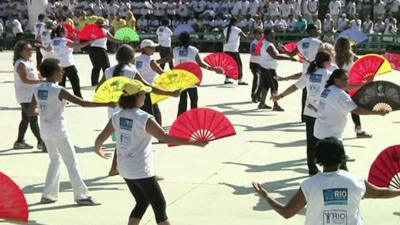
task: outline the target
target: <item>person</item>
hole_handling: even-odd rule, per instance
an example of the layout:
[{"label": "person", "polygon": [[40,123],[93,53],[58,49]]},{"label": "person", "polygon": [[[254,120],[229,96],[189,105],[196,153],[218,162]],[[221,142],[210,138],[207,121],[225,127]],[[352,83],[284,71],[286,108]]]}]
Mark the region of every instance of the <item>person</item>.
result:
[{"label": "person", "polygon": [[260,183],[254,182],[252,183],[255,190],[261,198],[265,199],[272,208],[283,217],[287,219],[295,215],[307,205],[305,225],[328,224],[354,224],[361,225],[363,224],[360,212],[360,203],[362,199],[391,198],[400,196],[400,190],[378,187],[370,183],[363,178],[346,171],[340,170],[340,166],[346,159],[343,144],[337,139],[333,137],[329,137],[318,142],[316,146],[316,160],[323,168],[323,172],[309,178],[301,183],[300,187],[286,205],[271,197],[269,192]]},{"label": "person", "polygon": [[[163,19],[161,22],[161,26],[157,28],[156,33],[158,38],[158,42],[160,45],[159,49],[160,57],[163,58],[172,53],[171,46],[171,37],[173,36],[173,32],[171,30],[168,26],[170,26],[170,20],[168,19]],[[172,61],[169,61],[169,65],[170,69],[173,69],[173,65]],[[160,66],[163,70],[165,68],[165,64],[160,64]]]},{"label": "person", "polygon": [[314,136],[314,126],[317,115],[319,99],[327,81],[331,75],[332,71],[328,70],[331,66],[331,56],[328,52],[324,51],[319,51],[316,56],[314,61],[311,62],[307,70],[306,76],[302,76],[296,83],[292,85],[280,94],[272,97],[273,101],[277,101],[283,98],[299,89],[307,88],[307,95],[303,115],[306,124],[307,156],[307,164],[309,171],[309,175],[314,175],[318,173],[318,169],[314,161],[315,150],[314,146],[317,140]]},{"label": "person", "polygon": [[[44,14],[39,14],[38,17],[38,19],[34,26],[35,40],[36,43],[41,43],[42,41],[42,39],[41,34],[43,29],[45,29],[45,21],[44,21],[46,17]],[[41,62],[43,57],[40,50],[42,49],[39,47],[37,47],[36,50],[36,58],[37,68]]]},{"label": "person", "polygon": [[18,132],[17,140],[14,142],[13,149],[31,149],[34,147],[26,143],[24,139],[28,126],[29,125],[33,133],[37,140],[37,149],[45,151],[45,146],[42,140],[36,115],[31,115],[29,111],[33,94],[35,87],[41,83],[38,72],[36,68],[31,60],[32,54],[32,46],[28,42],[20,41],[16,43],[14,50],[14,55],[13,59],[14,69],[14,80],[16,99],[18,103],[21,107],[21,120],[19,125]]},{"label": "person", "polygon": [[134,80],[124,85],[123,92],[119,100],[119,106],[122,110],[113,115],[106,126],[96,139],[95,144],[96,153],[101,157],[106,159],[110,157],[110,153],[105,153],[101,146],[113,132],[116,132],[117,138],[118,170],[126,182],[131,193],[135,199],[136,204],[129,217],[129,225],[138,225],[150,203],[154,212],[157,224],[162,225],[170,225],[166,212],[166,203],[162,192],[155,175],[151,143],[152,136],[161,141],[181,145],[191,145],[203,147],[208,143],[205,142],[189,141],[174,137],[168,135],[154,119],[151,115],[139,109],[144,105],[146,94],[151,92],[151,88],[136,80]]},{"label": "person", "polygon": [[82,100],[80,97],[70,94],[67,90],[58,84],[63,78],[63,69],[59,64],[58,59],[45,59],[39,66],[40,73],[46,80],[34,90],[34,98],[32,99],[33,109],[37,108],[40,118],[40,130],[47,148],[50,160],[49,166],[46,177],[45,185],[40,202],[42,204],[54,203],[58,200],[60,180],[60,171],[61,159],[63,160],[67,168],[74,194],[74,200],[79,205],[99,205],[94,198],[90,196],[88,189],[81,177],[78,166],[74,146],[69,137],[68,132],[65,126],[64,113],[66,101],[69,101],[83,107],[92,107],[111,106],[115,104],[111,103],[97,103]]},{"label": "person", "polygon": [[[349,39],[344,37],[341,37],[336,41],[335,46],[335,58],[336,64],[339,68],[343,69],[348,73],[350,72],[351,68],[356,60],[358,60],[358,57],[352,52],[351,48],[351,44]],[[372,135],[363,130],[361,124],[360,116],[357,114],[352,113],[352,119],[355,126],[355,131],[357,139],[358,138],[372,138]],[[359,86],[356,86],[352,88],[359,88]]]},{"label": "person", "polygon": [[126,22],[127,26],[128,27],[136,31],[136,19],[133,13],[131,12],[133,11],[128,11],[127,14]]},{"label": "person", "polygon": [[[179,45],[173,49],[174,67],[184,62],[193,62],[198,64],[202,68],[220,73],[223,72],[219,69],[213,68],[206,64],[202,61],[199,55],[199,50],[195,47],[190,45],[191,39],[189,33],[184,32],[179,35]],[[190,88],[181,92],[178,107],[178,117],[187,110],[187,97],[189,94],[191,106],[191,110],[197,108],[198,104],[198,95],[197,88],[198,87],[194,86]]]},{"label": "person", "polygon": [[[276,70],[278,66],[278,60],[294,60],[293,58],[280,54],[273,43],[275,36],[275,32],[269,28],[264,29],[264,39],[262,40],[262,44],[260,52],[260,79],[261,97],[260,102],[258,106],[259,109],[270,109],[271,107],[265,104],[267,93],[270,88],[272,95],[277,94],[278,90],[278,83],[276,79],[273,78],[277,76]],[[274,105],[272,109],[274,111],[284,111],[284,109],[279,105],[277,101],[274,101]]]},{"label": "person", "polygon": [[107,41],[109,40],[115,43],[122,43],[122,41],[120,41],[114,38],[112,34],[110,33],[104,28],[105,24],[105,20],[102,18],[98,18],[96,22],[96,24],[100,26],[104,34],[104,37],[95,40],[91,43],[89,51],[89,56],[93,67],[91,73],[91,85],[93,86],[97,86],[99,78],[100,73],[101,69],[104,72],[109,66],[110,68],[110,64],[107,52]]},{"label": "person", "polygon": [[15,43],[22,39],[23,37],[23,33],[24,31],[21,23],[19,19],[18,20],[18,15],[14,15],[13,17],[12,15],[12,23],[11,21],[12,27],[12,31],[14,35],[15,39]]},{"label": "person", "polygon": [[47,20],[43,29],[41,29],[40,37],[40,41],[41,41],[39,45],[37,45],[40,50],[40,51],[42,58],[40,61],[40,62],[45,59],[50,58],[55,58],[53,50],[47,51],[45,49],[50,47],[51,45],[52,38],[51,37],[52,32],[56,27],[55,23],[51,20]]},{"label": "person", "polygon": [[259,88],[260,80],[260,58],[261,51],[257,52],[257,45],[259,41],[262,37],[263,30],[260,28],[258,28],[254,30],[254,40],[251,42],[250,47],[250,55],[251,53],[250,60],[250,64],[249,66],[251,71],[253,75],[253,78],[251,92],[251,98],[252,102],[257,103],[260,99],[260,86]]},{"label": "person", "polygon": [[[239,78],[238,85],[248,85],[247,83],[242,80],[243,74],[242,67],[242,63],[239,52],[240,40],[241,36],[243,38],[247,38],[247,35],[243,33],[241,29],[238,27],[240,23],[240,21],[234,17],[232,17],[228,26],[224,29],[223,33],[225,38],[225,42],[223,46],[223,52],[229,55],[235,60],[239,67]],[[230,81],[229,77],[226,77],[224,84],[231,84],[234,82]]]}]

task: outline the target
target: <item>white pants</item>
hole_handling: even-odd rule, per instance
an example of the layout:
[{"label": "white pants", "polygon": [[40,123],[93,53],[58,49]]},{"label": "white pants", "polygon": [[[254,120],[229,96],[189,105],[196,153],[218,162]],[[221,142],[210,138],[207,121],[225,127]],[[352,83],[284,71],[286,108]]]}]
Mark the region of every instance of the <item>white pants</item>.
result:
[{"label": "white pants", "polygon": [[60,173],[61,157],[64,162],[67,168],[72,187],[74,193],[74,197],[75,201],[81,199],[90,197],[87,187],[83,181],[79,172],[79,168],[77,164],[76,155],[74,147],[69,138],[60,138],[56,139],[44,139],[45,144],[50,158],[50,162],[46,178],[44,191],[42,196],[53,200],[57,200],[59,191],[60,183]]}]

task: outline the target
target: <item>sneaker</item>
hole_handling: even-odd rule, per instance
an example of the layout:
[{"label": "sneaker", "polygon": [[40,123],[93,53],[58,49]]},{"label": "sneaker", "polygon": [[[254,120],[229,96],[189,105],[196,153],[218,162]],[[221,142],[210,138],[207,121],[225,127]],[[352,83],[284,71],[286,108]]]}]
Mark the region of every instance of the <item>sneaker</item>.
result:
[{"label": "sneaker", "polygon": [[243,81],[241,82],[239,82],[238,85],[247,85],[249,84]]},{"label": "sneaker", "polygon": [[253,103],[258,103],[259,101],[255,95],[253,95],[252,94],[251,99]]},{"label": "sneaker", "polygon": [[233,82],[228,80],[223,82],[225,83],[223,84],[233,84]]},{"label": "sneaker", "polygon": [[47,149],[43,141],[39,142],[38,141],[37,148],[38,150],[42,150],[42,152],[47,152]]},{"label": "sneaker", "polygon": [[13,149],[31,149],[34,147],[28,144],[24,141],[21,142],[15,142],[13,146]]},{"label": "sneaker", "polygon": [[258,106],[258,109],[271,109],[271,107],[265,104],[260,103]]},{"label": "sneaker", "polygon": [[356,135],[357,138],[372,138],[372,135],[367,133],[368,132],[362,131],[361,132],[357,132]]},{"label": "sneaker", "polygon": [[278,105],[274,105],[273,109],[271,110],[274,111],[278,111],[282,112],[285,110],[283,108]]},{"label": "sneaker", "polygon": [[48,204],[55,203],[57,200],[50,199],[45,197],[42,197],[40,201],[40,204]]},{"label": "sneaker", "polygon": [[89,198],[81,199],[77,200],[76,203],[81,206],[95,206],[100,205],[102,204],[98,202],[92,197],[87,197]]}]

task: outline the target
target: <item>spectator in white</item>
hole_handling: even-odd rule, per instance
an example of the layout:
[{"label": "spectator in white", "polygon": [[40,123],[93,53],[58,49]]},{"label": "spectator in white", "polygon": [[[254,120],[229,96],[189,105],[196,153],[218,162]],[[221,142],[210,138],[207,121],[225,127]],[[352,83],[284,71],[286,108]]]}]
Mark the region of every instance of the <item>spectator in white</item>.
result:
[{"label": "spectator in white", "polygon": [[341,10],[342,6],[342,4],[340,0],[331,0],[331,2],[329,4],[329,10],[331,17],[332,15],[333,20],[335,23],[336,24],[338,20]]},{"label": "spectator in white", "polygon": [[340,32],[341,32],[347,29],[349,24],[349,19],[347,19],[347,16],[344,12],[341,17],[338,19],[337,24],[337,31]]},{"label": "spectator in white", "polygon": [[292,8],[292,4],[289,3],[288,0],[284,0],[282,4],[280,6],[281,14],[282,18],[286,20],[291,13],[293,9]]},{"label": "spectator in white", "polygon": [[333,33],[334,31],[334,27],[335,23],[332,18],[330,14],[326,14],[326,15],[323,22],[323,32],[328,33]]},{"label": "spectator in white", "polygon": [[297,21],[294,17],[293,14],[290,14],[287,21],[287,27],[288,25],[287,31],[290,32],[294,32],[296,28],[296,26],[295,26]]},{"label": "spectator in white", "polygon": [[1,20],[0,22],[0,52],[3,51],[3,46],[4,42],[3,38],[4,40],[4,26]]},{"label": "spectator in white", "polygon": [[314,15],[313,15],[311,19],[311,23],[315,25],[316,26],[318,30],[322,30],[322,25],[321,20],[318,19],[318,16]]},{"label": "spectator in white", "polygon": [[28,16],[27,15],[27,10],[28,8],[25,0],[19,0],[21,1],[16,2],[16,10],[18,14],[18,15],[20,18]]},{"label": "spectator in white", "polygon": [[382,0],[376,0],[376,1],[373,8],[374,17],[372,18],[375,20],[380,17],[382,17],[383,18],[385,14],[386,10],[386,3]]},{"label": "spectator in white", "polygon": [[127,12],[130,11],[131,11],[131,2],[130,4],[129,0],[122,0],[119,4],[120,8],[120,12],[119,10],[118,14],[119,12],[122,17],[126,17]]},{"label": "spectator in white", "polygon": [[250,2],[247,0],[241,0],[241,4],[240,15],[243,17],[247,15],[249,10]]},{"label": "spectator in white", "polygon": [[393,40],[393,36],[396,36],[397,32],[397,27],[395,19],[392,17],[391,17],[386,25],[385,30],[383,34],[386,35],[393,35],[391,36],[385,36],[381,39],[384,41],[388,42],[392,42]]},{"label": "spectator in white", "polygon": [[206,10],[209,11],[207,10],[213,11],[214,14],[218,14],[219,12],[219,4],[220,3],[216,2],[216,0],[210,0],[206,2]]},{"label": "spectator in white", "polygon": [[150,15],[150,20],[149,18],[148,24],[150,28],[150,31],[153,32],[157,30],[157,29],[160,25],[159,21],[154,15]]},{"label": "spectator in white", "polygon": [[158,0],[153,4],[154,10],[154,14],[159,21],[161,21],[161,20],[165,15],[166,4],[162,0]]},{"label": "spectator in white", "polygon": [[47,16],[51,16],[54,15],[55,5],[55,1],[53,0],[49,0],[47,6],[46,4],[45,12]]},{"label": "spectator in white", "polygon": [[350,27],[351,29],[355,29],[361,31],[362,31],[362,23],[361,19],[358,18],[358,15],[356,15],[354,19],[350,21]]},{"label": "spectator in white", "polygon": [[240,1],[236,1],[233,6],[231,10],[231,14],[235,17],[236,17],[240,15],[240,13],[242,6],[242,2]]},{"label": "spectator in white", "polygon": [[205,0],[194,0],[196,1],[192,2],[192,8],[194,12],[195,16],[195,17],[199,17],[200,14],[202,14],[206,7],[206,3]]},{"label": "spectator in white", "polygon": [[270,15],[272,19],[275,19],[279,14],[280,16],[280,7],[279,2],[278,2],[275,0],[271,0],[271,2],[269,4],[268,13],[267,11],[268,15]]},{"label": "spectator in white", "polygon": [[385,23],[381,17],[377,18],[377,19],[374,25],[374,32],[379,33],[383,33],[385,31],[385,27],[386,27]]},{"label": "spectator in white", "polygon": [[[46,18],[44,14],[39,14],[38,16],[38,20],[35,24],[34,26],[35,40],[36,43],[41,43],[42,41],[41,34],[43,29],[45,29],[45,18]],[[37,47],[36,50],[36,58],[37,68],[41,62],[43,57],[40,50],[40,47]]]},{"label": "spectator in white", "polygon": [[318,17],[319,1],[317,0],[308,0],[307,3],[306,13],[305,17],[309,19],[315,16]]},{"label": "spectator in white", "polygon": [[137,26],[139,31],[143,32],[147,31],[148,21],[146,18],[146,16],[142,15],[137,21]]},{"label": "spectator in white", "polygon": [[292,6],[294,13],[294,14],[296,18],[301,15],[302,15],[302,6],[300,2],[296,0],[291,0],[291,3],[293,7]]},{"label": "spectator in white", "polygon": [[143,2],[142,5],[141,12],[142,16],[151,15],[153,14],[153,8],[152,4],[148,1],[147,0]]},{"label": "spectator in white", "polygon": [[257,15],[253,17],[254,21],[254,25],[252,29],[253,31],[258,28],[262,28],[260,29],[263,30],[263,22],[259,15]]},{"label": "spectator in white", "polygon": [[17,42],[22,39],[23,33],[24,32],[21,24],[19,20],[18,19],[17,15],[15,15],[13,16],[12,25],[12,30]]},{"label": "spectator in white", "polygon": [[[157,29],[156,33],[158,37],[158,42],[160,45],[159,50],[161,59],[171,54],[172,51],[171,46],[171,38],[173,35],[173,33],[169,27],[170,25],[170,20],[164,18],[161,22],[161,26]],[[174,68],[173,67],[172,60],[171,61],[170,59],[169,64],[170,69]],[[160,64],[160,66],[163,70],[165,68],[165,64]]]},{"label": "spectator in white", "polygon": [[351,18],[351,19],[355,17],[356,13],[356,5],[355,1],[351,0],[352,1],[349,1],[346,7],[346,12],[349,18]]},{"label": "spectator in white", "polygon": [[189,6],[187,1],[185,0],[181,0],[183,1],[179,4],[178,8],[177,13],[178,14],[180,18],[187,19],[189,15]]},{"label": "spectator in white", "polygon": [[373,24],[374,26],[372,19],[371,21],[370,16],[367,16],[367,17],[363,23],[362,27],[362,31],[366,34],[369,34],[373,33]]},{"label": "spectator in white", "polygon": [[223,15],[228,14],[230,13],[231,7],[230,8],[231,2],[228,0],[223,0],[220,4],[219,12]]},{"label": "spectator in white", "polygon": [[167,6],[166,9],[167,15],[170,20],[173,20],[175,18],[177,5],[176,4],[174,0],[170,0],[167,2]]},{"label": "spectator in white", "polygon": [[266,15],[266,18],[263,25],[264,27],[264,29],[269,28],[269,29],[273,29],[275,25],[273,20],[272,19],[270,15]]},{"label": "spectator in white", "polygon": [[131,10],[135,16],[136,17],[141,16],[141,10],[143,3],[139,1],[132,1],[131,4]]},{"label": "spectator in white", "polygon": [[118,5],[115,1],[114,3],[114,0],[111,0],[108,4],[108,6],[106,8],[108,12],[108,15],[119,15],[119,3]]},{"label": "spectator in white", "polygon": [[386,25],[389,24],[391,19],[393,19],[393,22],[391,23],[397,24],[397,21],[393,16],[391,12],[389,12],[388,11],[387,16],[384,21]]},{"label": "spectator in white", "polygon": [[279,15],[278,14],[277,18],[274,23],[275,25],[276,26],[274,28],[276,32],[286,32],[287,28],[287,24],[285,20]]},{"label": "spectator in white", "polygon": [[103,16],[105,11],[105,8],[102,3],[101,0],[95,0],[95,2],[92,7],[92,8],[97,16]]},{"label": "spectator in white", "polygon": [[253,17],[258,16],[258,15],[260,8],[260,4],[258,0],[250,0],[249,5],[249,7],[248,14],[252,16]]}]

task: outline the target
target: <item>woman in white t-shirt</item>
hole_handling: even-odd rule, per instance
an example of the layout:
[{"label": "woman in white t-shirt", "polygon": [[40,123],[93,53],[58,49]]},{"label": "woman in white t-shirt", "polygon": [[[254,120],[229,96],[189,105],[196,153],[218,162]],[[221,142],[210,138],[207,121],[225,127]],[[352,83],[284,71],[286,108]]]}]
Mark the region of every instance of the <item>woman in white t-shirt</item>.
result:
[{"label": "woman in white t-shirt", "polygon": [[314,161],[314,156],[315,154],[314,147],[317,140],[314,136],[314,126],[317,115],[319,99],[322,91],[323,91],[326,83],[332,73],[329,69],[331,66],[331,56],[328,52],[324,51],[320,51],[315,55],[315,60],[311,62],[308,68],[306,73],[294,84],[288,88],[280,94],[272,97],[273,100],[276,101],[281,99],[294,92],[299,89],[307,88],[307,94],[306,101],[303,114],[303,118],[306,124],[307,153],[307,163],[310,175],[318,174],[318,169]]},{"label": "woman in white t-shirt", "polygon": [[[160,57],[163,58],[171,54],[172,53],[171,44],[171,38],[173,34],[172,30],[169,28],[170,24],[171,23],[169,19],[163,19],[161,22],[161,26],[157,28],[156,33],[158,38],[159,48]],[[173,60],[169,61],[169,68],[172,69],[173,65],[172,61]],[[162,63],[164,64],[160,64],[161,68],[164,69],[166,64]]]},{"label": "woman in white t-shirt", "polygon": [[[228,26],[224,29],[223,33],[225,38],[225,42],[223,46],[223,52],[229,55],[235,60],[239,67],[239,78],[238,85],[248,85],[247,83],[242,80],[243,75],[242,68],[242,63],[241,58],[239,52],[240,40],[241,36],[243,38],[247,38],[247,35],[243,33],[241,29],[238,27],[240,23],[241,22],[234,17],[232,17]],[[227,76],[224,83],[229,84],[233,83]]]},{"label": "woman in white t-shirt", "polygon": [[35,66],[31,60],[33,50],[31,45],[27,42],[23,41],[18,41],[14,48],[14,56],[13,60],[14,66],[14,81],[16,97],[18,103],[21,107],[21,121],[19,125],[17,140],[15,142],[13,146],[14,149],[32,149],[33,147],[24,141],[25,134],[29,125],[31,129],[37,140],[37,148],[45,151],[45,147],[40,135],[39,126],[37,120],[38,119],[36,115],[31,115],[29,112],[29,108],[31,107],[31,103],[35,87],[41,83],[38,72]]},{"label": "woman in white t-shirt", "polygon": [[378,187],[370,183],[363,178],[346,171],[340,170],[340,165],[346,161],[346,157],[343,145],[340,141],[333,137],[330,137],[318,142],[316,146],[316,160],[323,168],[323,172],[305,180],[300,185],[300,187],[286,205],[271,197],[269,192],[259,183],[253,182],[253,186],[258,194],[267,201],[270,206],[283,217],[287,219],[292,217],[307,206],[305,225],[314,225],[319,224],[334,225],[343,225],[347,224],[356,225],[362,225],[363,221],[360,212],[360,203],[362,199],[373,198],[392,198],[400,196],[400,190]]},{"label": "woman in white t-shirt", "polygon": [[114,131],[117,136],[118,169],[128,186],[131,193],[135,199],[135,206],[131,212],[128,225],[138,225],[140,222],[149,205],[151,205],[155,215],[156,223],[160,225],[170,225],[166,212],[166,203],[163,194],[155,176],[151,139],[154,137],[160,141],[180,145],[191,145],[203,147],[208,143],[202,142],[193,142],[170,136],[163,129],[153,118],[151,115],[139,109],[145,104],[146,93],[150,92],[151,88],[138,81],[134,80],[124,86],[123,93],[119,100],[119,107],[123,109],[115,114],[109,121],[107,125],[97,138],[95,144],[96,153],[103,158],[109,158],[110,154],[104,152],[101,146]]},{"label": "woman in white t-shirt", "polygon": [[257,51],[257,46],[263,34],[263,30],[260,28],[258,28],[254,30],[254,39],[250,44],[250,64],[249,66],[251,71],[253,75],[253,79],[251,92],[251,96],[252,102],[257,103],[260,99],[261,90],[260,85],[260,75],[261,77],[260,70],[260,64],[259,64],[261,59],[260,55],[261,51]]}]

